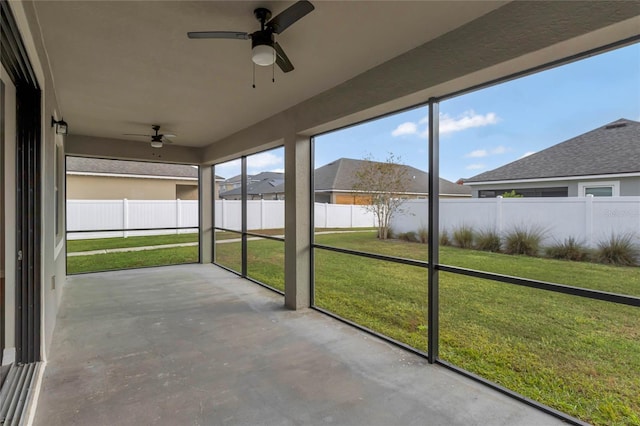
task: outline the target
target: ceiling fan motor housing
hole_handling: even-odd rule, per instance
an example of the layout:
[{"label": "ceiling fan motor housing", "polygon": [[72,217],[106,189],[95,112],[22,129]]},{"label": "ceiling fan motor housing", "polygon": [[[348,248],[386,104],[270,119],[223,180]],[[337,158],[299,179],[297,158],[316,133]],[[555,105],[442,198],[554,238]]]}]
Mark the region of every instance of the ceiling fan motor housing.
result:
[{"label": "ceiling fan motor housing", "polygon": [[262,31],[258,31],[252,34],[252,57],[255,64],[262,66],[267,66],[272,65],[275,61],[274,38],[273,33],[269,30]]}]

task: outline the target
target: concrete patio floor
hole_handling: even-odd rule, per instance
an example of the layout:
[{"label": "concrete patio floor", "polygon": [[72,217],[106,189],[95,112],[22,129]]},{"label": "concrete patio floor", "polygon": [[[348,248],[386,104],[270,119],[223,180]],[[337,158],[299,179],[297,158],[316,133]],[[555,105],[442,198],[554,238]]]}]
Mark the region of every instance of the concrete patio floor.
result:
[{"label": "concrete patio floor", "polygon": [[425,360],[313,310],[289,311],[283,308],[283,297],[212,265],[185,265],[93,274],[70,277],[63,299],[35,417],[35,425],[295,425],[318,424],[355,425],[552,425],[563,422],[442,367],[430,365]]}]

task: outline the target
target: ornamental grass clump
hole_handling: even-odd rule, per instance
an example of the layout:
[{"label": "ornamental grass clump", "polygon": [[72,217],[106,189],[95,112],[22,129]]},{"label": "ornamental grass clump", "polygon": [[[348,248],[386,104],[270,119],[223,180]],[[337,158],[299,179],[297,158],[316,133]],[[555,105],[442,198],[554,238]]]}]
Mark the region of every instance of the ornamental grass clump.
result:
[{"label": "ornamental grass clump", "polygon": [[418,229],[417,234],[418,238],[420,242],[420,243],[427,244],[428,242],[429,232],[428,234],[428,229],[426,226],[422,226]]},{"label": "ornamental grass clump", "polygon": [[551,258],[563,260],[576,261],[588,261],[590,257],[590,253],[584,244],[573,237],[568,237],[563,242],[559,242],[545,249],[546,255]]},{"label": "ornamental grass clump", "polygon": [[408,231],[408,232],[399,233],[397,237],[398,239],[409,242],[419,242],[419,238],[416,232],[412,231]]},{"label": "ornamental grass clump", "polygon": [[640,260],[640,248],[634,239],[632,234],[623,234],[621,235],[611,235],[608,239],[598,242],[594,258],[596,262],[621,266],[635,266],[639,264]]},{"label": "ornamental grass clump", "polygon": [[442,246],[451,246],[452,242],[449,233],[446,229],[444,229],[440,231],[439,240],[439,244]]},{"label": "ornamental grass clump", "polygon": [[517,226],[511,231],[506,233],[504,240],[504,252],[508,254],[517,255],[538,256],[540,249],[540,245],[545,233],[542,228],[535,226],[528,227],[522,226]]},{"label": "ornamental grass clump", "polygon": [[501,239],[499,234],[494,230],[485,230],[477,233],[475,240],[475,248],[479,250],[497,253],[501,251]]},{"label": "ornamental grass clump", "polygon": [[468,249],[473,247],[474,233],[473,229],[469,226],[463,225],[453,231],[453,241],[455,245],[459,247]]}]

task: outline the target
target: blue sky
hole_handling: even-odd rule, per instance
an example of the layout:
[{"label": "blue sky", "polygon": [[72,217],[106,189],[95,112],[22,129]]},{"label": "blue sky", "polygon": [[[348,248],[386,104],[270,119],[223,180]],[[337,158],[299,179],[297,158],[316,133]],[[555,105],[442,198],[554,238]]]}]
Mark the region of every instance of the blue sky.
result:
[{"label": "blue sky", "polygon": [[[452,181],[473,176],[508,163],[621,118],[640,120],[640,43],[586,59],[440,102],[440,166],[441,176]],[[362,158],[369,156],[382,161],[391,152],[403,162],[423,170],[427,170],[427,107],[422,107],[349,128],[316,137],[315,162],[318,167],[341,157]],[[251,175],[264,170],[283,170],[283,150],[279,149],[249,157],[248,171]],[[239,171],[239,163],[217,168],[216,173],[227,178]]]}]

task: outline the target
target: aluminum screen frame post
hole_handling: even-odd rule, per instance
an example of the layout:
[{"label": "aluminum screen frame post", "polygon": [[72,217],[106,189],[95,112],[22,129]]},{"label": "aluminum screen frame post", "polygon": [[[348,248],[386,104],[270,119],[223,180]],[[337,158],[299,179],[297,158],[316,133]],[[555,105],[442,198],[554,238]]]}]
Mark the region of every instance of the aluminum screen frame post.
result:
[{"label": "aluminum screen frame post", "polygon": [[432,97],[429,101],[429,132],[428,151],[429,159],[428,202],[428,230],[429,234],[428,257],[428,326],[427,330],[428,336],[428,362],[432,364],[437,361],[439,352],[439,276],[437,267],[439,263],[439,101]]},{"label": "aluminum screen frame post", "polygon": [[247,195],[248,191],[247,184],[247,157],[242,155],[241,160],[241,224],[242,256],[241,276],[246,279],[248,270],[247,263],[248,256],[247,237]]}]

